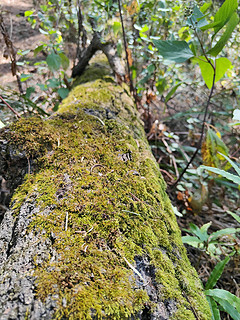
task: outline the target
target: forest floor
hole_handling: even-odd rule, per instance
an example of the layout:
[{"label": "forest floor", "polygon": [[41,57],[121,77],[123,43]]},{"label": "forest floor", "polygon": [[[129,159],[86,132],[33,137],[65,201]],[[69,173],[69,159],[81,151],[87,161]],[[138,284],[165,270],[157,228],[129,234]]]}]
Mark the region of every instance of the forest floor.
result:
[{"label": "forest floor", "polygon": [[[184,235],[186,235],[185,229],[189,229],[189,224],[193,223],[200,227],[205,224],[211,222],[209,233],[226,228],[237,228],[237,222],[226,211],[238,212],[240,206],[238,191],[234,190],[232,194],[224,186],[208,181],[208,195],[205,202],[196,210],[192,208],[193,203],[189,201],[191,193],[193,196],[202,190],[202,182],[195,175],[188,174],[188,178],[180,184],[181,188],[171,190],[171,186],[178,174],[178,166],[182,167],[189,157],[187,153],[195,148],[200,134],[200,119],[193,107],[206,104],[208,94],[206,89],[196,88],[189,86],[177,91],[176,95],[166,105],[151,92],[146,93],[144,107],[140,110],[145,124],[146,133],[155,156],[160,166],[161,171],[168,185],[169,195],[173,204],[182,213],[182,217],[177,217],[179,225]],[[32,9],[32,0],[1,0],[1,9],[4,13],[4,22],[15,48],[23,50],[29,49],[34,50],[46,37],[37,30],[31,27],[24,16],[24,11]],[[217,287],[227,290],[240,297],[240,260],[239,255],[235,255],[225,269],[224,273],[217,283]],[[196,248],[187,246],[188,254],[192,264],[197,270],[201,280],[205,283],[217,262],[216,258],[212,257]],[[16,78],[11,72],[11,60],[5,58],[6,54],[3,38],[0,36],[0,87],[8,88],[17,92],[18,88]],[[212,114],[219,112],[224,112],[224,100],[220,96],[217,106],[212,103]],[[238,146],[229,145],[230,152],[234,153]],[[231,134],[238,134],[230,131],[226,139],[231,144]],[[201,161],[199,152],[199,163],[194,163],[191,169],[195,170]],[[187,109],[192,116],[192,120],[186,119]],[[183,155],[174,149],[177,145],[181,148]],[[39,78],[42,82],[41,75],[35,74],[34,82]],[[35,59],[31,51],[28,56],[28,60]],[[34,73],[34,67],[28,65],[28,71]],[[218,257],[222,259],[227,253],[223,252]],[[214,125],[213,115],[208,119]],[[235,247],[239,249],[240,244],[236,241]],[[222,241],[231,241],[227,236]],[[235,157],[240,157],[236,152]],[[22,68],[20,72],[26,72]],[[223,123],[227,120],[223,119]]]}]

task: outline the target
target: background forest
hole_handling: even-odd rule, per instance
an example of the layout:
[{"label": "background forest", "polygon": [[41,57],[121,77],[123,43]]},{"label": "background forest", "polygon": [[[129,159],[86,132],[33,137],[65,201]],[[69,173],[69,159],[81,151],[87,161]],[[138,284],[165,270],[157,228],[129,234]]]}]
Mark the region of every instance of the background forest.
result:
[{"label": "background forest", "polygon": [[126,76],[117,80],[125,82],[129,85],[144,124],[147,137],[157,162],[168,186],[168,190],[188,252],[189,258],[201,278],[212,312],[212,319],[240,319],[240,207],[239,189],[240,183],[239,148],[240,134],[240,87],[239,72],[240,68],[239,7],[236,0],[215,1],[125,0],[88,0],[18,1],[2,0],[0,10],[0,129],[20,117],[28,117],[36,114],[44,118],[57,111],[59,105],[74,84],[74,71],[85,56],[96,35],[103,46],[112,45],[126,72]]}]

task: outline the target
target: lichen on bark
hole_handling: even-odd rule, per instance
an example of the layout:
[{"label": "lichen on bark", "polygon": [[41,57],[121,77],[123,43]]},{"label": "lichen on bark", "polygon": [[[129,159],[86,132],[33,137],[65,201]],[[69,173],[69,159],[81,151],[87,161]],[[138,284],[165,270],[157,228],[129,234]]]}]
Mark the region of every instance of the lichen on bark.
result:
[{"label": "lichen on bark", "polygon": [[[34,294],[27,305],[24,301],[22,309],[29,319],[131,319],[195,319],[195,314],[202,320],[211,318],[208,306],[195,270],[191,267],[181,240],[181,235],[169,200],[165,191],[166,186],[151,152],[145,137],[143,127],[127,88],[119,86],[108,76],[103,76],[99,79],[91,78],[91,82],[80,81],[63,102],[57,114],[44,121],[38,118],[23,119],[11,125],[9,129],[2,134],[3,140],[8,142],[10,150],[16,149],[22,156],[28,159],[26,163],[30,172],[14,193],[10,213],[4,218],[14,217],[16,226],[21,219],[26,206],[31,207],[21,230],[12,234],[19,237],[30,235],[38,245],[44,244],[44,255],[32,251],[28,270],[17,276],[23,279],[30,276]],[[3,279],[2,286],[7,283],[7,271],[10,257],[17,263],[18,256],[16,252],[19,239],[13,240],[13,236],[8,241],[8,254],[3,255],[1,272]],[[43,316],[37,316],[33,306],[36,301],[41,301],[37,307],[45,310]],[[25,244],[22,248],[22,256],[30,248]]]}]

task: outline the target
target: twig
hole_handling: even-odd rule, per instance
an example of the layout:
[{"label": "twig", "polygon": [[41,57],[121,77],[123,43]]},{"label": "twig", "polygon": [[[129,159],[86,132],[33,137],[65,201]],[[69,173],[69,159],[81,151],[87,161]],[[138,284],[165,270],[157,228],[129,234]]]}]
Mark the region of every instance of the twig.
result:
[{"label": "twig", "polygon": [[143,282],[145,286],[146,285],[148,284],[144,282],[146,281],[145,280],[137,269],[124,257],[122,257],[127,264],[139,277]]},{"label": "twig", "polygon": [[3,17],[1,13],[0,14],[0,31],[2,34],[10,57],[11,63],[11,67],[12,75],[15,76],[16,76],[17,80],[18,88],[20,93],[23,94],[23,89],[21,83],[20,78],[17,72],[18,71],[16,57],[16,49],[15,49],[11,40],[4,24]]},{"label": "twig", "polygon": [[[80,58],[82,51],[80,48],[80,36],[81,38],[81,48],[84,49],[85,49],[87,41],[87,34],[85,29],[83,25],[83,18],[81,8],[81,1],[79,0],[77,0],[77,8],[78,26],[78,32],[77,45],[76,56],[74,59],[74,61],[73,66],[75,67],[76,58]],[[81,37],[81,33],[82,31],[82,35]]]},{"label": "twig", "polygon": [[197,320],[200,320],[198,316],[191,303],[189,300],[189,299],[185,292],[183,290],[183,293],[182,291],[183,295],[186,299],[189,304],[192,311],[194,315]]},{"label": "twig", "polygon": [[196,28],[194,29],[195,33],[199,42],[204,55],[207,61],[211,66],[213,69],[213,80],[211,90],[208,99],[207,104],[205,110],[204,116],[202,124],[201,135],[199,140],[198,145],[194,153],[189,161],[187,165],[184,169],[179,177],[176,181],[172,186],[172,188],[176,187],[176,186],[179,182],[185,173],[192,162],[196,156],[198,152],[201,147],[204,133],[204,129],[210,103],[211,98],[213,94],[214,86],[215,85],[216,69],[214,65],[213,65],[211,61],[207,56],[200,38],[197,32]]},{"label": "twig", "polygon": [[18,113],[18,112],[13,109],[0,95],[0,98],[7,107],[18,117],[16,118],[21,118],[21,117]]},{"label": "twig", "polygon": [[67,231],[68,225],[68,210],[66,213],[65,226],[65,231]]},{"label": "twig", "polygon": [[123,20],[121,6],[121,0],[118,0],[118,4],[120,17],[122,29],[124,45],[125,50],[126,58],[128,73],[130,84],[130,90],[133,94],[136,101],[135,93],[134,92],[134,88],[131,75],[130,65],[129,60],[129,56],[127,48],[126,36],[125,31]]}]

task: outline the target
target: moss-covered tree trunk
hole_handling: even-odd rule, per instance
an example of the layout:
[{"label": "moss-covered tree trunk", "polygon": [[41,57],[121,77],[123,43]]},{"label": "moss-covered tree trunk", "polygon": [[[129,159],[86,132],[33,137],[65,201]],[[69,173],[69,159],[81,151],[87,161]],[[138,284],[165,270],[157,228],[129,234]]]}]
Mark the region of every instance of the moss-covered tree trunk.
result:
[{"label": "moss-covered tree trunk", "polygon": [[[7,190],[13,195],[9,209],[2,215],[0,231],[0,319],[173,319],[179,320],[184,319],[211,319],[210,312],[196,273],[189,263],[171,205],[165,190],[165,184],[145,138],[143,127],[127,88],[119,86],[109,77],[100,79],[76,86],[62,104],[58,113],[44,121],[39,118],[22,119],[1,131],[0,146],[0,174],[7,182]],[[94,76],[100,71],[94,69]],[[91,72],[87,69],[87,79]]]}]

